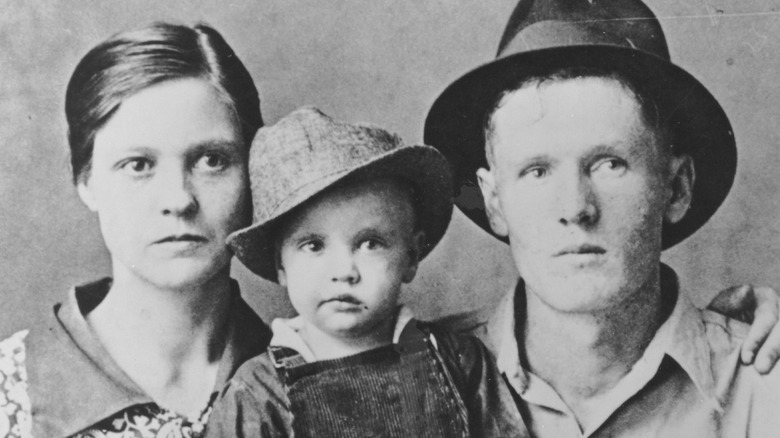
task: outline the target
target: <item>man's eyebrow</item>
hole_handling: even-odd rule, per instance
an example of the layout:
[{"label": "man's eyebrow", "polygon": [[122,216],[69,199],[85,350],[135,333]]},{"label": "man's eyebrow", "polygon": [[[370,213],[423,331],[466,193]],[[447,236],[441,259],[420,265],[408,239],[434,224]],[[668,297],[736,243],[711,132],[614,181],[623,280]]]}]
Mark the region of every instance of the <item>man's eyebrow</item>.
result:
[{"label": "man's eyebrow", "polygon": [[526,157],[521,157],[514,159],[510,159],[508,160],[510,164],[519,167],[526,167],[530,165],[536,164],[549,163],[554,161],[550,155],[545,153],[541,153]]}]

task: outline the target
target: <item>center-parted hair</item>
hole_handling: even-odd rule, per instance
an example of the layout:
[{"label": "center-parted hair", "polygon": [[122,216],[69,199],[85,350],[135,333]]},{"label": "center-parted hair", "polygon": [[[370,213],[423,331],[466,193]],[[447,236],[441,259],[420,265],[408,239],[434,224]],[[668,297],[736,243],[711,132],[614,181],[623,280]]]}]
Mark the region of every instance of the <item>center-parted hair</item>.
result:
[{"label": "center-parted hair", "polygon": [[165,81],[190,78],[201,79],[211,84],[233,110],[239,122],[247,150],[255,133],[263,124],[258,93],[251,76],[244,65],[221,35],[211,27],[201,24],[192,27],[165,23],[156,23],[146,27],[117,34],[96,46],[81,59],[68,84],[65,104],[73,179],[74,183],[89,177],[95,135],[111,117],[125,99],[147,88]]}]

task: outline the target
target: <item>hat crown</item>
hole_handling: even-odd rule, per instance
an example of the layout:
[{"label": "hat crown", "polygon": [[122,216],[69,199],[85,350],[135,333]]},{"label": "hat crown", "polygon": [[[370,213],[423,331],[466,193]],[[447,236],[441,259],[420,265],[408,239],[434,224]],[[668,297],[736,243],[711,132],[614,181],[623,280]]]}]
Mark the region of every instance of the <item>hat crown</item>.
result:
[{"label": "hat crown", "polygon": [[261,128],[254,139],[249,162],[255,222],[263,222],[275,216],[288,199],[293,198],[299,190],[326,177],[347,172],[391,151],[405,146],[399,137],[380,128],[367,125],[340,124],[314,107],[304,107],[293,112],[272,126]]},{"label": "hat crown", "polygon": [[498,58],[534,50],[583,45],[605,45],[631,48],[648,53],[668,61],[670,57],[667,44],[659,22],[651,10],[639,0],[520,0],[513,12],[504,31],[498,50]]}]

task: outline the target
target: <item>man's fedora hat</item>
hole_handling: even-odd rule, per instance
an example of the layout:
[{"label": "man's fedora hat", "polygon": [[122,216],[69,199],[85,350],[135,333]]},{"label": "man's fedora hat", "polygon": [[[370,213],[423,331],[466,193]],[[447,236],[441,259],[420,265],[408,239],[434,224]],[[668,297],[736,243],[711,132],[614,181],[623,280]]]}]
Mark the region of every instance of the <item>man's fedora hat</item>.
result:
[{"label": "man's fedora hat", "polygon": [[249,159],[249,171],[253,205],[253,225],[230,234],[227,241],[237,258],[254,273],[270,281],[277,281],[276,252],[276,231],[292,211],[325,190],[346,180],[383,177],[397,177],[412,184],[414,189],[416,211],[421,228],[425,233],[426,242],[420,257],[425,257],[444,235],[452,215],[452,179],[447,161],[435,148],[423,145],[407,145],[397,136],[375,126],[339,123],[314,108],[306,107],[292,112],[274,125],[261,128],[254,137]]},{"label": "man's fedora hat", "polygon": [[453,171],[456,205],[475,223],[492,234],[475,174],[478,168],[486,167],[484,125],[487,114],[505,90],[513,88],[523,79],[570,67],[582,67],[617,72],[639,87],[656,102],[661,116],[668,121],[676,150],[693,157],[696,175],[692,205],[685,217],[677,224],[666,224],[663,231],[663,248],[669,248],[692,234],[711,217],[723,201],[733,183],[737,161],[735,140],[728,118],[717,101],[697,79],[671,62],[666,41],[659,22],[650,9],[639,0],[520,0],[507,25],[495,60],[469,72],[447,87],[434,103],[426,119],[424,141],[440,150],[449,160]]}]

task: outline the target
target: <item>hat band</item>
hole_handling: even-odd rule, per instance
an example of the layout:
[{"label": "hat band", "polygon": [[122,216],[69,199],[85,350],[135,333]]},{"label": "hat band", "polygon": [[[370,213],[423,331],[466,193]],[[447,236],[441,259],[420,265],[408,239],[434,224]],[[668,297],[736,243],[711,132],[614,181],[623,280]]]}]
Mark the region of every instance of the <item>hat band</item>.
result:
[{"label": "hat band", "polygon": [[608,32],[602,21],[565,21],[547,20],[532,24],[522,29],[498,54],[498,58],[503,58],[516,54],[539,50],[557,48],[569,48],[575,46],[614,46],[647,51],[668,61],[668,54],[660,54],[653,50],[646,50],[627,37]]}]

